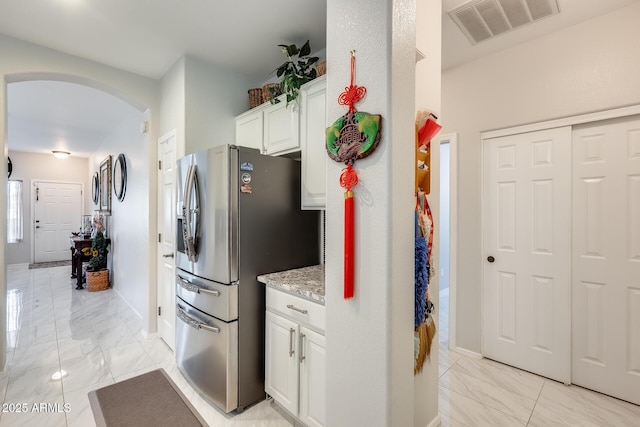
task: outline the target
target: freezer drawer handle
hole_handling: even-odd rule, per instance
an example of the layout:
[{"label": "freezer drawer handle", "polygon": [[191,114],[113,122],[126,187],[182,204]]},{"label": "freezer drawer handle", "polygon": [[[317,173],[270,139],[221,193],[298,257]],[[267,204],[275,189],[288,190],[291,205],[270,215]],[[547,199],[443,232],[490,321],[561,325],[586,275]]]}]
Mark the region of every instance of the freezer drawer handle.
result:
[{"label": "freezer drawer handle", "polygon": [[180,286],[186,290],[196,293],[203,294],[209,294],[217,297],[221,295],[221,292],[217,290],[211,290],[200,287],[189,282],[180,276],[177,276],[177,281]]},{"label": "freezer drawer handle", "polygon": [[176,307],[177,315],[178,319],[179,318],[189,326],[193,327],[193,328],[198,330],[203,329],[216,333],[220,333],[220,328],[208,325],[202,322],[200,322],[186,314],[183,310],[179,304]]},{"label": "freezer drawer handle", "polygon": [[304,309],[302,309],[298,308],[291,304],[288,304],[286,307],[292,310],[297,311],[303,314],[308,314],[308,310]]}]

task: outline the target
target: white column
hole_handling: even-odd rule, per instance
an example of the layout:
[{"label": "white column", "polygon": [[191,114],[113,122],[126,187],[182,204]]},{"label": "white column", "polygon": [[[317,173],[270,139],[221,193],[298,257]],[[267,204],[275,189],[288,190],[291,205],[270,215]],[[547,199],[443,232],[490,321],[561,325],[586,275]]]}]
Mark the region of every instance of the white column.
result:
[{"label": "white column", "polygon": [[356,201],[355,224],[355,298],[343,301],[343,190],[337,182],[343,165],[330,161],[327,168],[327,255],[326,259],[327,361],[327,426],[410,426],[414,424],[413,333],[414,302],[414,238],[413,171],[415,104],[415,0],[327,0],[328,119],[332,122],[347,111],[337,103],[338,96],[350,82],[350,50],[356,49],[356,84],[367,87],[367,97],[356,106],[358,110],[383,116],[381,142],[375,153],[354,165],[361,181],[354,189]]},{"label": "white column", "polygon": [[[426,57],[416,64],[416,109],[426,109],[433,112],[440,118],[440,123],[447,120],[441,116],[441,46],[442,0],[419,0],[416,5],[416,46]],[[435,426],[439,420],[438,415],[438,385],[439,373],[438,364],[440,331],[438,331],[432,342],[430,358],[425,362],[422,372],[414,378],[415,415],[414,426]],[[440,239],[439,227],[440,221],[439,212],[440,183],[439,144],[431,143],[431,193],[427,198],[434,218],[435,232],[432,254],[436,271],[440,263],[438,258]],[[439,295],[439,275],[435,274],[430,278],[429,289],[431,299],[438,307]],[[439,306],[433,315],[436,320],[436,327],[441,326],[437,323]]]}]

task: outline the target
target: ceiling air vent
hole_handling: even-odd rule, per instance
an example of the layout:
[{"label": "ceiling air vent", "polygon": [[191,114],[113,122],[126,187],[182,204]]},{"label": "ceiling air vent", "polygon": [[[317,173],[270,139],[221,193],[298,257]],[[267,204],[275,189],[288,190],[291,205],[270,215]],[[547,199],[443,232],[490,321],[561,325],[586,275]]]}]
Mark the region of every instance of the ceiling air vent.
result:
[{"label": "ceiling air vent", "polygon": [[473,45],[522,26],[559,13],[557,0],[473,0],[448,12],[451,17]]}]

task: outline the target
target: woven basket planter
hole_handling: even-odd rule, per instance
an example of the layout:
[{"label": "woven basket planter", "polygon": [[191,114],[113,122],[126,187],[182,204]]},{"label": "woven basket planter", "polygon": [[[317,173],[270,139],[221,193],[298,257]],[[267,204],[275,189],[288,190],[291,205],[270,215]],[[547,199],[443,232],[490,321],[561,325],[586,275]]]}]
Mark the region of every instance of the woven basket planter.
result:
[{"label": "woven basket planter", "polygon": [[108,289],[109,285],[109,272],[108,268],[103,270],[95,271],[87,271],[86,276],[87,287],[88,291],[92,292],[97,291],[102,291]]},{"label": "woven basket planter", "polygon": [[[279,83],[268,83],[270,84],[265,84],[262,88],[262,101],[265,102],[270,101],[271,99],[276,97],[281,94],[281,90],[280,85]],[[270,88],[273,88],[275,92],[275,96],[271,93]]]},{"label": "woven basket planter", "polygon": [[326,74],[326,61],[322,61],[322,62],[316,65],[316,73],[317,77],[319,77],[325,74]]},{"label": "woven basket planter", "polygon": [[253,88],[248,90],[249,104],[249,109],[251,109],[261,104],[262,104],[263,100],[262,95],[262,88]]}]

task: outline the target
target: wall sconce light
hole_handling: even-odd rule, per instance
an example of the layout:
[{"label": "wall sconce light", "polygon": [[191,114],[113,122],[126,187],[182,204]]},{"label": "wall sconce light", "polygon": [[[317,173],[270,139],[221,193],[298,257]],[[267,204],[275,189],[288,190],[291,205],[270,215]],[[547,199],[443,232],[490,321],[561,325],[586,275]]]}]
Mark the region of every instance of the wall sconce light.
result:
[{"label": "wall sconce light", "polygon": [[64,159],[68,157],[70,154],[70,153],[65,151],[53,150],[52,152],[55,157],[60,159]]}]

